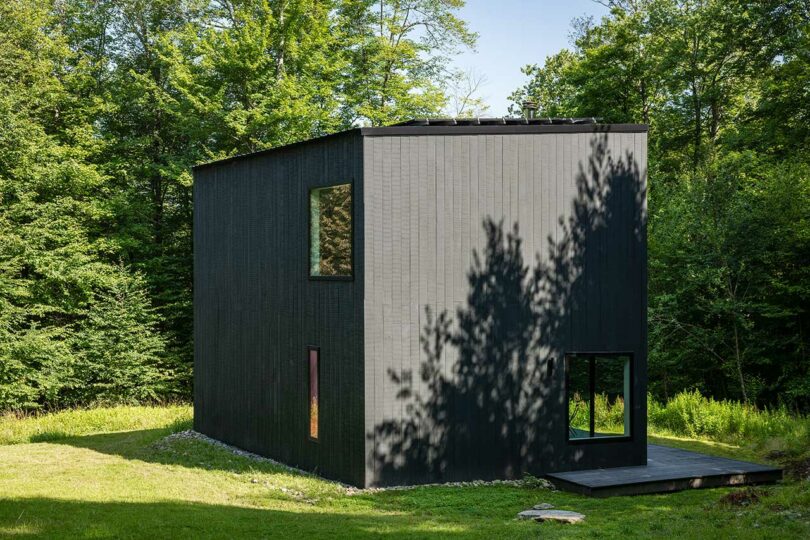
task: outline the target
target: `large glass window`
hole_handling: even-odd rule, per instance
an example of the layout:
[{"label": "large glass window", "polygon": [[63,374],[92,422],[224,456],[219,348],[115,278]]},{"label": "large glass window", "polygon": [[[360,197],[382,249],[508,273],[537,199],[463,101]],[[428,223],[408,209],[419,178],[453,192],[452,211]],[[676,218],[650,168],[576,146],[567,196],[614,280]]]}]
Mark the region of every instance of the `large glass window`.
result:
[{"label": "large glass window", "polygon": [[317,440],[319,436],[319,349],[311,346],[308,350],[309,393],[308,399],[309,409],[309,437],[314,440]]},{"label": "large glass window", "polygon": [[569,440],[626,437],[630,436],[631,357],[627,354],[568,354],[566,358],[566,376]]},{"label": "large glass window", "polygon": [[310,190],[310,277],[352,278],[352,192],[350,183]]}]

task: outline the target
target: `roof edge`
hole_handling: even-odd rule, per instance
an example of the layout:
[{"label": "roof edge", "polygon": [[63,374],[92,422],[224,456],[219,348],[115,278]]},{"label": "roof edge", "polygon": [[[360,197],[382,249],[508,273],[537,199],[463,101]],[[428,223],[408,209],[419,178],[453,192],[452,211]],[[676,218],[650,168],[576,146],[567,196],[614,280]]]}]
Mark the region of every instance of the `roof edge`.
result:
[{"label": "roof edge", "polygon": [[649,128],[647,124],[607,124],[583,123],[581,124],[531,124],[481,125],[442,125],[402,126],[370,127],[360,129],[362,136],[431,135],[461,135],[484,134],[511,134],[576,133],[647,133]]},{"label": "roof edge", "polygon": [[239,154],[225,158],[196,164],[191,167],[192,171],[195,171],[213,166],[223,165],[243,158],[256,157],[308,144],[355,133],[362,134],[362,129],[358,127],[310,138],[287,144],[247,153]]},{"label": "roof edge", "polygon": [[609,124],[584,123],[580,124],[525,124],[451,125],[409,125],[374,127],[357,127],[288,144],[202,163],[192,166],[192,172],[211,167],[225,164],[248,157],[256,157],[332,138],[356,133],[364,137],[389,136],[438,135],[464,135],[487,134],[491,135],[512,134],[616,133],[647,133],[649,128],[647,124]]}]

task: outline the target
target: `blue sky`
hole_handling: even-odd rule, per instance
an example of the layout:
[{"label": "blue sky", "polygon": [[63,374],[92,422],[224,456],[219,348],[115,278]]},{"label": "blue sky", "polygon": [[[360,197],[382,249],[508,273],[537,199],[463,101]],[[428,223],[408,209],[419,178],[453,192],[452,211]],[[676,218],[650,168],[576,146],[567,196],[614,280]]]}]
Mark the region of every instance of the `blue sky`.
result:
[{"label": "blue sky", "polygon": [[607,8],[591,0],[467,0],[467,4],[459,14],[479,36],[476,52],[464,52],[453,61],[456,67],[466,71],[472,68],[477,74],[486,76],[486,83],[480,93],[490,107],[488,114],[495,116],[506,116],[509,103],[507,98],[512,91],[524,83],[525,79],[519,69],[526,64],[542,63],[546,57],[569,45],[570,21],[576,16],[591,15],[598,19],[608,12]]}]

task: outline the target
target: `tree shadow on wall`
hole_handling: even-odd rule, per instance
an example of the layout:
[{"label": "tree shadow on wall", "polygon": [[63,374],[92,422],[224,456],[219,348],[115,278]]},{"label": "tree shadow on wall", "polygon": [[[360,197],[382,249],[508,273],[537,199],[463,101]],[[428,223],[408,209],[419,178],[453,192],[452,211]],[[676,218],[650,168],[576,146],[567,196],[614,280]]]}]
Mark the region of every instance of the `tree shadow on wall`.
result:
[{"label": "tree shadow on wall", "polygon": [[482,255],[473,250],[473,263],[467,274],[468,290],[466,304],[457,309],[454,316],[445,310],[434,314],[428,305],[425,309],[427,321],[420,335],[423,358],[416,381],[409,370],[387,373],[398,388],[397,397],[404,404],[402,418],[391,418],[376,425],[369,437],[373,442],[374,483],[384,485],[496,478],[517,478],[527,472],[547,470],[561,457],[553,450],[564,444],[566,424],[561,354],[572,346],[585,347],[588,340],[605,342],[605,335],[619,331],[609,321],[594,329],[579,328],[585,310],[610,308],[610,292],[603,291],[621,283],[603,283],[608,274],[612,280],[642,279],[621,270],[631,251],[643,243],[644,199],[642,177],[632,153],[615,160],[608,150],[606,134],[593,137],[587,169],[580,164],[571,211],[559,218],[556,235],[547,237],[547,256],[537,255],[533,266],[525,263],[518,223],[505,232],[503,221],[483,220],[486,242]]}]

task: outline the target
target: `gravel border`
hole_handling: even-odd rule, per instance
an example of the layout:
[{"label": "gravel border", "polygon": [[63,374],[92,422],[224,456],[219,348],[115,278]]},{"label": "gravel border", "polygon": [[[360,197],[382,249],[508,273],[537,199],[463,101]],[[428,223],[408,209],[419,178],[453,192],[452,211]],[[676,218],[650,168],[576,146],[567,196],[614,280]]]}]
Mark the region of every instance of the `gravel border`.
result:
[{"label": "gravel border", "polygon": [[269,458],[255,454],[217,440],[193,430],[186,430],[168,435],[158,442],[158,446],[177,440],[194,440],[203,442],[222,449],[234,455],[255,461],[272,464],[287,472],[320,479],[337,485],[343,488],[347,495],[358,495],[391,491],[404,491],[417,489],[425,487],[470,487],[493,486],[504,486],[523,487],[537,489],[555,489],[552,483],[545,479],[533,478],[518,480],[493,480],[489,481],[479,480],[457,482],[437,483],[383,487],[358,488],[339,482],[322,478],[312,472],[293,467]]},{"label": "gravel border", "polygon": [[246,458],[254,461],[272,464],[288,472],[302,475],[310,477],[317,477],[317,475],[307,471],[293,467],[269,458],[243,450],[239,448],[225,443],[193,430],[186,430],[179,432],[173,433],[165,437],[158,442],[163,443],[170,443],[175,440],[193,440],[200,441],[225,450],[230,453],[237,456]]}]

